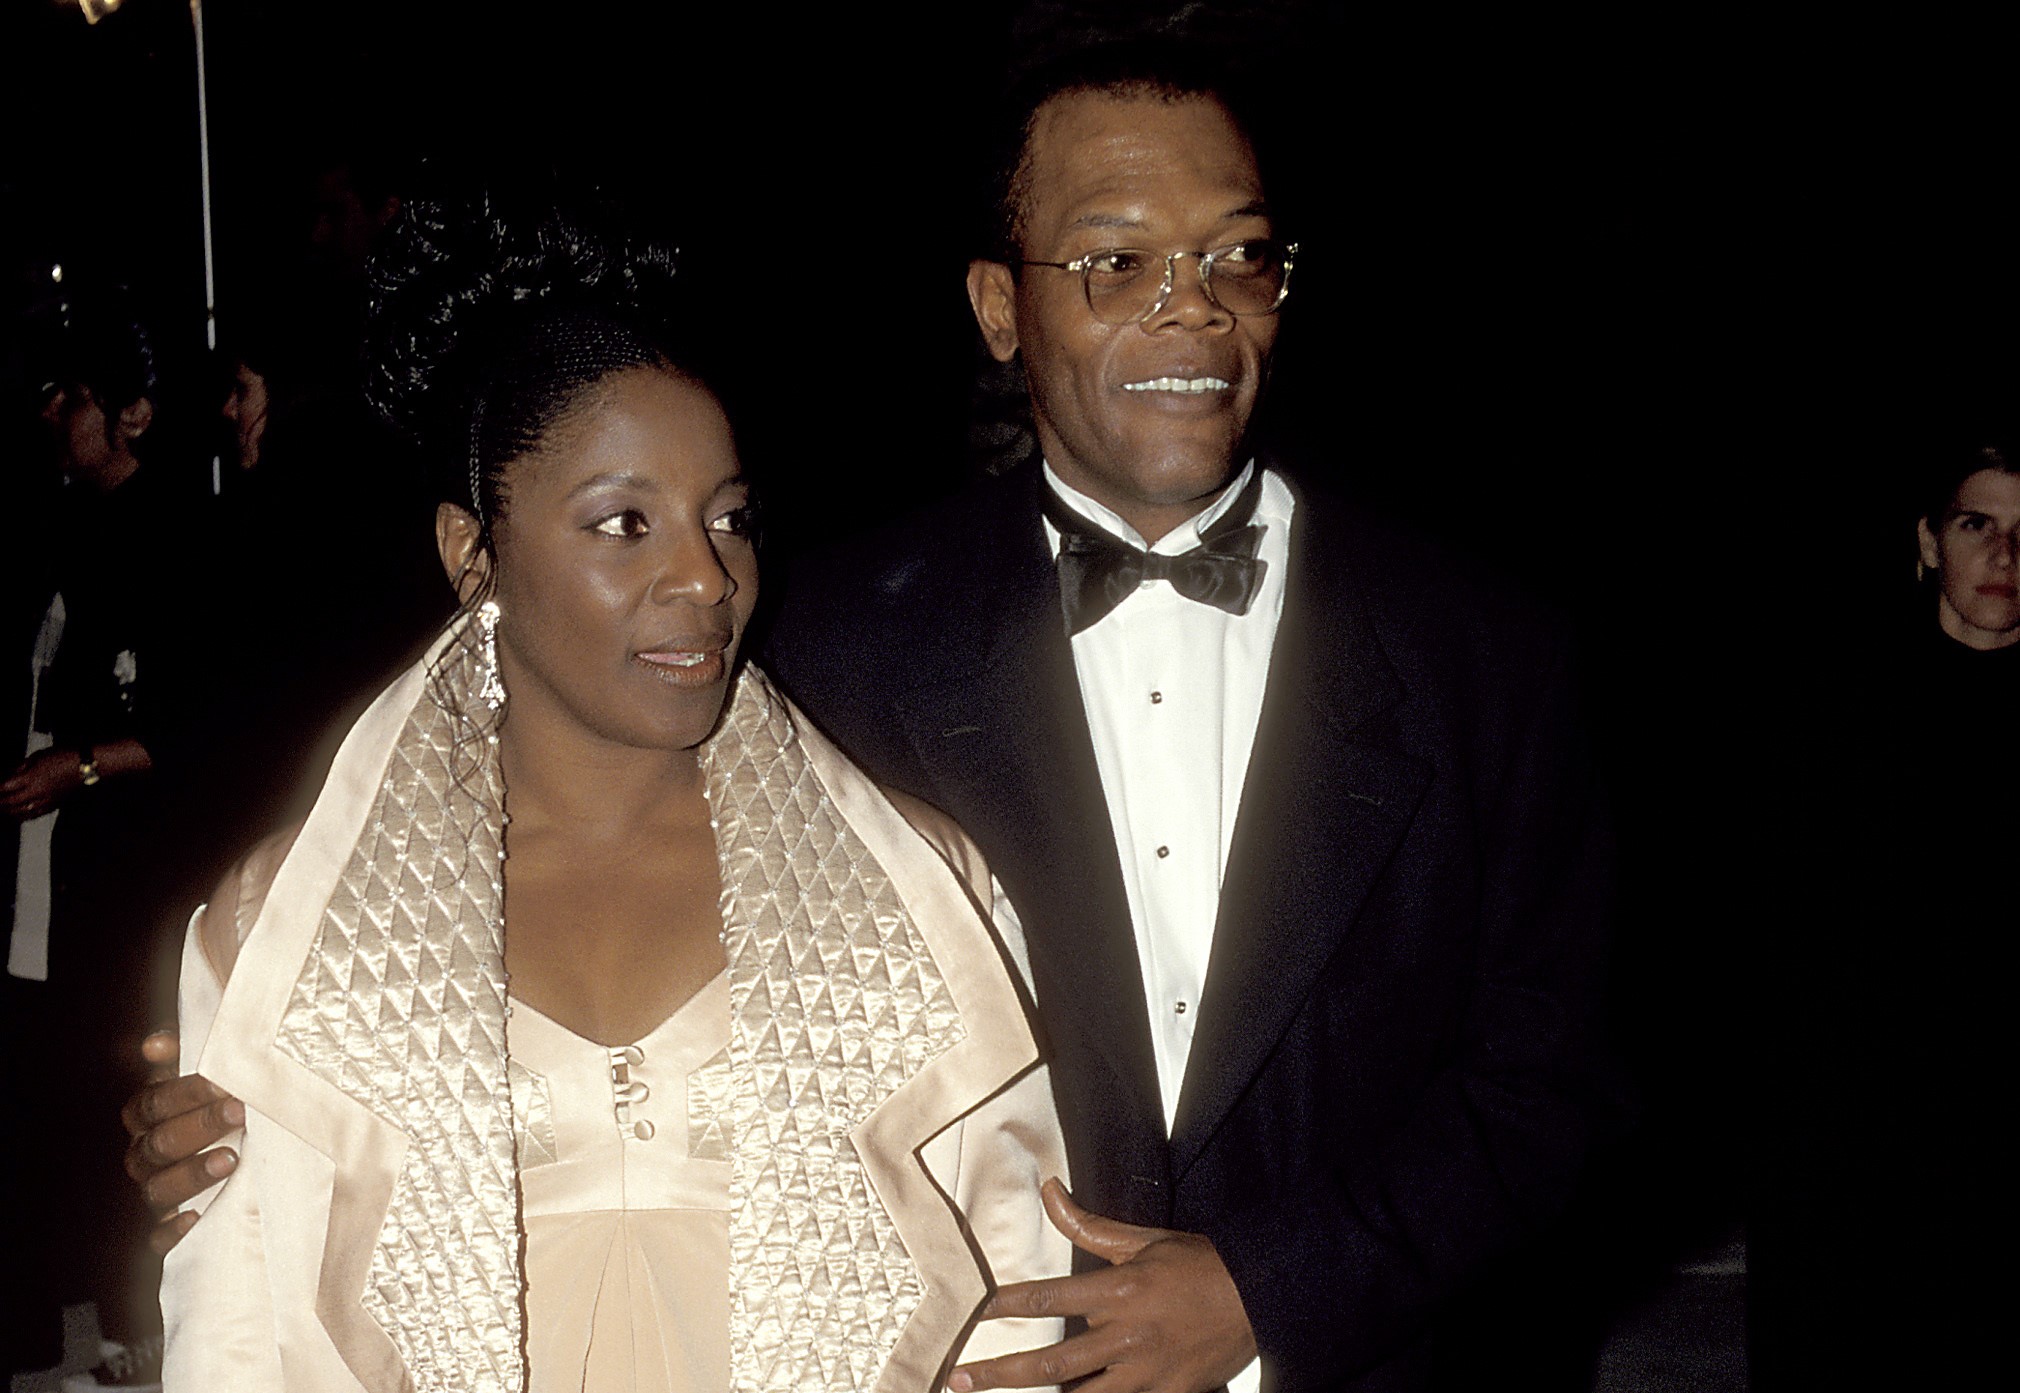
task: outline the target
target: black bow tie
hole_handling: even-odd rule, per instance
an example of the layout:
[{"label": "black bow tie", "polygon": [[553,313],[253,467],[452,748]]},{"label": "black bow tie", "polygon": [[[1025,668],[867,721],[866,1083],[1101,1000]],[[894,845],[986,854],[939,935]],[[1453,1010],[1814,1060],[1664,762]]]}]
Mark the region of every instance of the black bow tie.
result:
[{"label": "black bow tie", "polygon": [[1107,615],[1146,580],[1166,579],[1180,595],[1236,615],[1246,614],[1260,588],[1267,564],[1256,555],[1268,525],[1250,522],[1259,499],[1262,474],[1259,468],[1229,511],[1202,531],[1200,545],[1175,557],[1145,551],[1095,526],[1068,508],[1051,488],[1045,489],[1044,513],[1061,535],[1057,566],[1068,635],[1080,633]]}]

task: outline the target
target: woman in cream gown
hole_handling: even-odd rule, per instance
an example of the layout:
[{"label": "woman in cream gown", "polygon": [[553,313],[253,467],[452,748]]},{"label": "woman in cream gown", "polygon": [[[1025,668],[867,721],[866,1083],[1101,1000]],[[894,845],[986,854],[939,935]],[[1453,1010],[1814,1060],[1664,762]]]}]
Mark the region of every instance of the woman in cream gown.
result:
[{"label": "woman in cream gown", "polygon": [[374,396],[443,461],[438,540],[465,607],[427,657],[389,687],[352,729],[305,824],[248,856],[192,924],[183,970],[183,1060],[246,1104],[240,1164],[166,1263],[169,1389],[920,1390],[938,1387],[955,1360],[1056,1340],[1056,1322],[972,1321],[990,1286],[1066,1270],[1067,1244],[1045,1223],[1037,1186],[1065,1164],[1046,1081],[1025,1014],[1015,922],[990,930],[991,881],[969,842],[940,814],[888,799],[735,652],[756,595],[748,497],[719,405],[667,352],[644,310],[664,264],[643,246],[546,207],[518,214],[490,200],[409,205],[375,274]]}]

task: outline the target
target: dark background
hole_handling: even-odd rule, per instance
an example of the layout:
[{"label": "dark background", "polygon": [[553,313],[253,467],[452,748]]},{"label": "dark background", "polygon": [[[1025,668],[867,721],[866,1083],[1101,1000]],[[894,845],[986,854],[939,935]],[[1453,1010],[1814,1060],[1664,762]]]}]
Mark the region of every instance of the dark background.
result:
[{"label": "dark background", "polygon": [[[320,171],[347,156],[404,179],[420,159],[563,155],[627,187],[676,233],[689,292],[735,373],[741,443],[768,486],[781,557],[827,531],[875,520],[966,477],[978,345],[962,294],[976,118],[1009,58],[1083,33],[1158,17],[1239,52],[1269,83],[1278,197],[1303,248],[1263,432],[1289,458],[1328,472],[1569,610],[1588,639],[1591,707],[1619,802],[1624,878],[1617,997],[1623,1050],[1639,1082],[1641,1120],[1596,1175],[1564,1300],[1598,1311],[1750,1208],[1763,1121],[1749,1110],[1759,1040],[1777,1019],[1764,966],[1777,930],[1773,879],[1805,859],[1804,828],[1769,821],[1776,756],[1861,699],[1846,659],[1908,596],[1916,462],[1942,440],[2010,429],[2016,363],[2012,87],[1985,35],[1687,20],[1668,10],[1595,21],[1376,17],[1294,0],[1179,6],[976,3],[925,7],[547,6],[212,1],[206,6],[219,324],[226,337],[291,315],[338,324],[328,270],[307,249]],[[194,61],[186,4],[135,0],[95,28],[51,0],[20,0],[6,16],[5,240],[10,319],[49,291],[48,272],[135,285],[155,306],[171,396],[205,381]],[[299,520],[305,565],[343,566],[345,539],[311,508]],[[180,419],[192,481],[203,473],[199,407]],[[0,501],[24,496],[13,460]]]},{"label": "dark background", "polygon": [[[1367,492],[1487,553],[1572,606],[1644,638],[1705,611],[1705,577],[1753,567],[1796,541],[1774,519],[1820,508],[1882,517],[1903,448],[1926,431],[1967,428],[2008,406],[2014,354],[2012,99],[1975,68],[1973,35],[1570,22],[1367,19],[1299,0],[1184,5],[984,3],[786,17],[745,7],[432,6],[381,0],[289,5],[213,0],[206,7],[220,328],[273,318],[307,279],[319,169],[358,154],[396,183],[422,164],[523,154],[594,167],[655,208],[683,246],[690,284],[728,356],[750,368],[768,409],[742,424],[791,512],[847,521],[953,481],[976,349],[962,293],[975,118],[1011,57],[1162,14],[1268,75],[1279,189],[1304,252],[1267,428],[1280,443],[1332,456]],[[6,249],[15,305],[44,293],[47,264],[140,287],[154,303],[171,368],[193,373],[201,354],[201,231],[190,17],[179,0],[135,0],[94,28],[69,3],[31,0],[7,8]],[[1840,559],[1897,572],[1891,518]],[[1736,556],[1707,533],[1755,540]]]}]

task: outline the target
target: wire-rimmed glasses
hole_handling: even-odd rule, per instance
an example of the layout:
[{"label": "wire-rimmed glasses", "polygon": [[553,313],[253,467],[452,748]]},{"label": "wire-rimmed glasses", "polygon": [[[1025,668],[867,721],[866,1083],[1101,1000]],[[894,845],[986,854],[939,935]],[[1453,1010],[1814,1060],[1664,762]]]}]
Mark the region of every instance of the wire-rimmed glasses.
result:
[{"label": "wire-rimmed glasses", "polygon": [[[1044,267],[1079,273],[1089,310],[1103,323],[1118,327],[1141,322],[1163,310],[1175,289],[1175,262],[1182,257],[1195,257],[1202,290],[1210,302],[1236,317],[1275,313],[1287,296],[1297,244],[1261,238],[1232,243],[1209,251],[1164,253],[1134,248],[1105,248],[1066,262],[1019,260],[1016,265]],[[1153,274],[1161,262],[1162,276]]]}]

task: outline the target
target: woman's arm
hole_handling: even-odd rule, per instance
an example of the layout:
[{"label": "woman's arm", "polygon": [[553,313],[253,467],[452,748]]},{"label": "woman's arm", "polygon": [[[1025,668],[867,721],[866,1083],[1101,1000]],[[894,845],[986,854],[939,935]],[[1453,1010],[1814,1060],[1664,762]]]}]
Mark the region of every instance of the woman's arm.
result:
[{"label": "woman's arm", "polygon": [[[992,1292],[1011,1283],[1068,1275],[1072,1261],[1071,1244],[1045,1216],[1040,1191],[1046,1179],[1068,1180],[1067,1161],[1047,1068],[1040,1064],[924,1148],[923,1159],[955,1200],[983,1257]],[[958,1364],[1054,1345],[1064,1338],[1063,1320],[1007,1318],[976,1323],[956,1353]],[[977,888],[993,900],[992,928],[1013,970],[1029,973],[1023,935],[1012,907],[992,880]]]},{"label": "woman's arm", "polygon": [[180,1035],[171,1028],[147,1036],[141,1048],[151,1072],[151,1081],[127,1100],[120,1115],[131,1140],[124,1160],[127,1173],[140,1188],[145,1202],[160,1219],[148,1237],[156,1254],[167,1254],[196,1221],[200,1210],[187,1204],[234,1171],[238,1161],[237,1151],[221,1144],[243,1127],[245,1116],[242,1103],[197,1074],[179,1074]]},{"label": "woman's arm", "polygon": [[[1025,1075],[925,1148],[924,1161],[939,1179],[951,1153],[956,1153],[951,1191],[982,1254],[992,1291],[1013,1283],[1067,1275],[1071,1269],[1071,1244],[1046,1217],[1039,1192],[1046,1179],[1065,1176],[1065,1159],[1047,1070],[1042,1066]],[[957,1352],[959,1364],[1055,1345],[1064,1338],[1064,1323],[1058,1319],[1001,1318],[976,1323]]]},{"label": "woman's arm", "polygon": [[[207,1221],[165,1257],[161,1293],[165,1337],[164,1390],[283,1388],[282,1373],[260,1214],[258,1156],[229,1182],[191,1200],[187,1213],[203,1212]],[[179,1024],[192,1062],[199,1057],[214,1020],[237,943],[229,886],[193,917],[185,941],[179,993]],[[245,1154],[244,1134],[227,1137]]]},{"label": "woman's arm", "polygon": [[193,916],[186,942],[180,986],[182,1030],[158,1032],[143,1042],[143,1052],[156,1077],[125,1103],[121,1119],[131,1139],[125,1158],[127,1173],[140,1186],[146,1203],[163,1218],[149,1238],[157,1253],[167,1253],[189,1230],[206,1203],[190,1203],[236,1169],[238,1154],[225,1144],[246,1122],[242,1103],[194,1073],[175,1074],[181,1059],[197,1062],[242,940],[249,933],[275,874],[300,829],[292,826],[262,843],[224,877],[208,904]]}]

